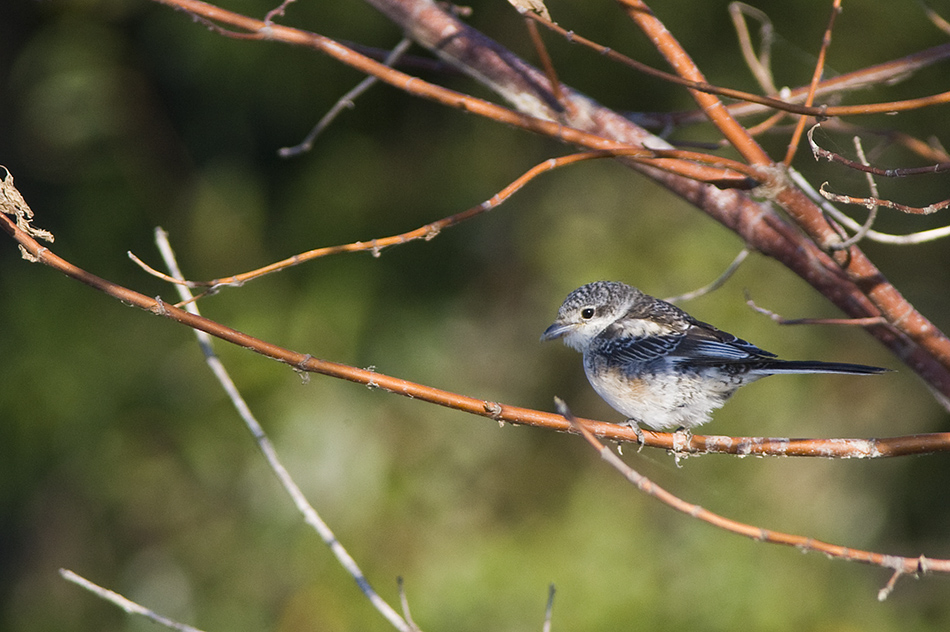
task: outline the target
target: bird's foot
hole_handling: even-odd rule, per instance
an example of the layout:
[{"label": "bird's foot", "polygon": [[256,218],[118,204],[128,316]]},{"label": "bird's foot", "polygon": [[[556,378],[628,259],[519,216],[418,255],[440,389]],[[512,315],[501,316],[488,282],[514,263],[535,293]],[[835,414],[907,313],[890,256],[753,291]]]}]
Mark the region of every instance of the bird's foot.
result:
[{"label": "bird's foot", "polygon": [[645,440],[644,435],[642,430],[635,419],[630,418],[625,421],[623,425],[627,426],[633,430],[637,438],[638,448],[637,452],[639,453],[645,445]]}]

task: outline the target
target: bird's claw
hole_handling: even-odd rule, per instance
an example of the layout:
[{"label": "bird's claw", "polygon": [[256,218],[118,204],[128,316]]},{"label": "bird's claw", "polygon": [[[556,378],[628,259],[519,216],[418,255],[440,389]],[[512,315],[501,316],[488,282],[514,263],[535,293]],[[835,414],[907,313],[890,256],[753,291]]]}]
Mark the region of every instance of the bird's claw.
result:
[{"label": "bird's claw", "polygon": [[631,418],[626,420],[625,425],[633,430],[636,436],[638,445],[638,453],[641,451],[645,444],[645,438],[642,430],[639,426],[636,420]]}]

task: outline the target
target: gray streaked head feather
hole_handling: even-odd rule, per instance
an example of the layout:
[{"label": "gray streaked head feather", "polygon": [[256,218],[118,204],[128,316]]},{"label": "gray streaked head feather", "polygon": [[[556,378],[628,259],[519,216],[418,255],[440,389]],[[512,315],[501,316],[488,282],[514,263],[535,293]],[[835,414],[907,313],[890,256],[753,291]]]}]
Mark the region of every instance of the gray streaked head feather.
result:
[{"label": "gray streaked head feather", "polygon": [[580,351],[584,350],[593,338],[602,332],[645,296],[637,289],[624,283],[605,281],[597,281],[580,287],[570,293],[559,308],[557,318],[541,337],[542,341],[562,338],[567,345]]}]

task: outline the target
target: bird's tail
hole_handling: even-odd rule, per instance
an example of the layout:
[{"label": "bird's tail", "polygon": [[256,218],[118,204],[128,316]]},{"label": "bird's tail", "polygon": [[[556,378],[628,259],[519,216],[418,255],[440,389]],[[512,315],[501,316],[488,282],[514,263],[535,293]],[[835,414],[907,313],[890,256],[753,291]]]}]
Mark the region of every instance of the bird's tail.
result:
[{"label": "bird's tail", "polygon": [[868,375],[889,372],[891,369],[865,365],[845,363],[814,361],[774,361],[768,363],[766,370],[770,373],[786,373],[790,374],[801,373],[828,373]]}]

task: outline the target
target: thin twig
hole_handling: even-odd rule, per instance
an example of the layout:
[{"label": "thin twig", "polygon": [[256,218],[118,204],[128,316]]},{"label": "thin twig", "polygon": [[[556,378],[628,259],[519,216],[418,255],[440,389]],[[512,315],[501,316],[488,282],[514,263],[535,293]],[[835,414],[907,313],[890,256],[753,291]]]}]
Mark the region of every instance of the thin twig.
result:
[{"label": "thin twig", "polygon": [[[278,155],[283,158],[288,158],[296,156],[311,150],[316,139],[320,133],[329,126],[344,109],[353,108],[356,99],[379,81],[376,77],[368,76],[336,102],[332,108],[322,117],[302,142],[295,146],[278,149]],[[404,37],[386,57],[383,63],[387,66],[392,67],[412,44],[412,40]]]},{"label": "thin twig", "polygon": [[918,175],[928,175],[950,171],[950,162],[943,162],[923,167],[884,169],[873,167],[865,161],[853,161],[844,157],[839,154],[820,147],[814,139],[814,131],[821,126],[817,124],[809,129],[807,136],[816,161],[823,158],[831,162],[843,164],[851,169],[874,175],[897,178]]},{"label": "thin twig", "polygon": [[[823,35],[822,42],[813,75],[805,102],[805,106],[812,106],[817,88],[823,74],[826,55],[831,43],[833,29],[836,18],[841,12],[841,0],[834,0],[831,14],[826,28]],[[801,137],[808,117],[800,116],[788,146],[783,165],[790,166],[797,151]]]},{"label": "thin twig", "polygon": [[102,587],[86,579],[70,570],[60,568],[59,573],[63,578],[91,592],[101,598],[114,604],[129,614],[140,615],[155,623],[180,632],[202,632],[199,629],[173,620],[158,614],[151,610],[111,590]]},{"label": "thin twig", "polygon": [[663,300],[673,303],[692,300],[699,297],[714,291],[721,287],[737,270],[747,257],[753,251],[748,247],[742,249],[726,269],[719,277],[709,284],[696,290],[676,296],[664,299]]},{"label": "thin twig", "polygon": [[[223,388],[253,437],[265,460],[307,523],[315,530],[337,559],[340,564],[352,577],[373,606],[400,632],[412,632],[414,628],[377,594],[357,564],[309,502],[281,462],[273,445],[238,390],[220,359],[214,352],[210,335],[202,331],[194,330],[207,364]],[[172,276],[179,279],[183,277],[165,231],[158,227],[155,231],[156,243]],[[181,284],[175,284],[181,299],[187,302],[186,312],[199,317],[198,307],[191,301],[190,289]]]},{"label": "thin twig", "polygon": [[851,123],[839,118],[835,118],[822,122],[822,128],[832,131],[837,131],[852,135],[871,136],[882,138],[889,143],[895,144],[931,163],[950,163],[950,156],[935,137],[931,137],[928,141],[921,140],[906,133],[891,129],[872,128]]},{"label": "thin twig", "polygon": [[927,3],[922,0],[918,0],[929,20],[940,30],[945,34],[950,35],[950,23],[929,6]]},{"label": "thin twig", "polygon": [[832,201],[842,203],[864,206],[870,210],[876,206],[882,206],[900,211],[908,214],[921,215],[927,215],[935,213],[946,208],[950,207],[950,199],[948,199],[922,207],[917,207],[901,204],[890,200],[873,197],[858,197],[839,194],[831,192],[826,189],[828,183],[824,182],[819,188],[819,193],[826,198]]},{"label": "thin twig", "polygon": [[288,6],[297,0],[282,0],[281,4],[268,12],[265,16],[265,23],[272,24],[275,17],[283,17]]},{"label": "thin twig", "polygon": [[550,584],[543,625],[542,628],[542,632],[551,632],[553,607],[554,599],[556,591],[555,584]]},{"label": "thin twig", "polygon": [[[778,92],[775,85],[771,69],[771,53],[774,29],[771,21],[766,12],[742,2],[730,2],[729,7],[729,12],[735,28],[744,60],[760,86],[766,94],[774,94]],[[756,55],[752,44],[746,19],[747,15],[757,20],[760,24],[760,55]]]},{"label": "thin twig", "polygon": [[[725,175],[735,171],[735,177],[718,182],[724,186],[728,182],[734,183],[735,188],[753,186],[757,183],[753,178],[758,172],[745,164],[711,155],[679,150],[637,148],[575,153],[547,160],[533,167],[484,202],[468,209],[404,233],[341,245],[314,249],[248,272],[203,282],[176,279],[149,266],[133,253],[127,253],[131,260],[148,273],[167,282],[184,285],[194,289],[206,287],[216,291],[224,287],[239,287],[248,281],[316,259],[335,254],[370,251],[375,258],[386,248],[422,239],[427,241],[433,239],[445,230],[500,206],[532,180],[542,174],[560,168],[588,160],[620,157],[631,160],[645,161],[658,166],[672,166],[667,160],[678,161],[683,171],[689,163],[699,170],[709,167],[708,171],[697,171],[697,177],[700,173]],[[739,179],[740,173],[746,177]],[[179,308],[186,303],[178,303]]]},{"label": "thin twig", "polygon": [[[869,210],[868,216],[865,222],[855,234],[850,238],[838,244],[830,244],[831,250],[844,250],[849,248],[864,239],[876,220],[877,215],[880,207],[874,204]],[[853,141],[855,145],[856,152],[862,164],[867,165],[868,162],[859,136],[854,136]],[[865,173],[869,188],[869,193],[873,198],[877,198],[878,194],[878,189],[876,181],[871,173]]]},{"label": "thin twig", "polygon": [[754,137],[761,135],[772,130],[789,115],[782,111],[778,111],[760,123],[747,128],[750,135]]},{"label": "thin twig", "polygon": [[405,590],[404,581],[401,576],[397,578],[397,585],[403,617],[410,627],[413,632],[420,632],[420,629],[413,619],[411,615],[408,599]]},{"label": "thin twig", "polygon": [[[950,237],[950,225],[943,227],[901,235],[897,235],[870,230],[865,234],[865,238],[871,241],[893,245],[915,245]],[[844,224],[853,231],[861,230],[862,226],[836,208],[829,204],[826,199],[825,203],[829,206],[822,205],[823,209],[836,220]]]},{"label": "thin twig", "polygon": [[928,571],[934,571],[939,567],[950,573],[950,559],[912,558],[890,555],[827,543],[813,538],[776,531],[730,519],[684,500],[656,484],[629,466],[590,432],[580,420],[576,419],[562,399],[555,398],[555,403],[558,411],[608,463],[641,491],[677,511],[721,529],[757,541],[794,547],[803,552],[817,551],[833,558],[873,565],[905,573],[918,574],[923,566]]},{"label": "thin twig", "polygon": [[[872,241],[894,245],[913,245],[950,237],[950,226],[937,228],[903,235],[895,235],[872,230],[868,230],[865,236]],[[804,192],[821,208],[823,212],[853,231],[861,230],[861,225],[838,209],[826,199],[822,198],[820,193],[812,187],[810,183],[797,171],[791,168],[787,171],[794,183]]]},{"label": "thin twig", "polygon": [[539,60],[551,86],[551,90],[558,107],[565,109],[570,106],[570,102],[564,98],[563,90],[552,61],[538,29],[536,22],[525,16],[525,22],[530,38],[538,56]]},{"label": "thin twig", "polygon": [[788,319],[780,315],[775,312],[759,306],[753,301],[747,289],[745,292],[746,303],[755,311],[768,317],[773,321],[781,325],[825,325],[856,326],[865,327],[877,325],[887,325],[886,320],[882,317],[854,318],[810,318]]}]

